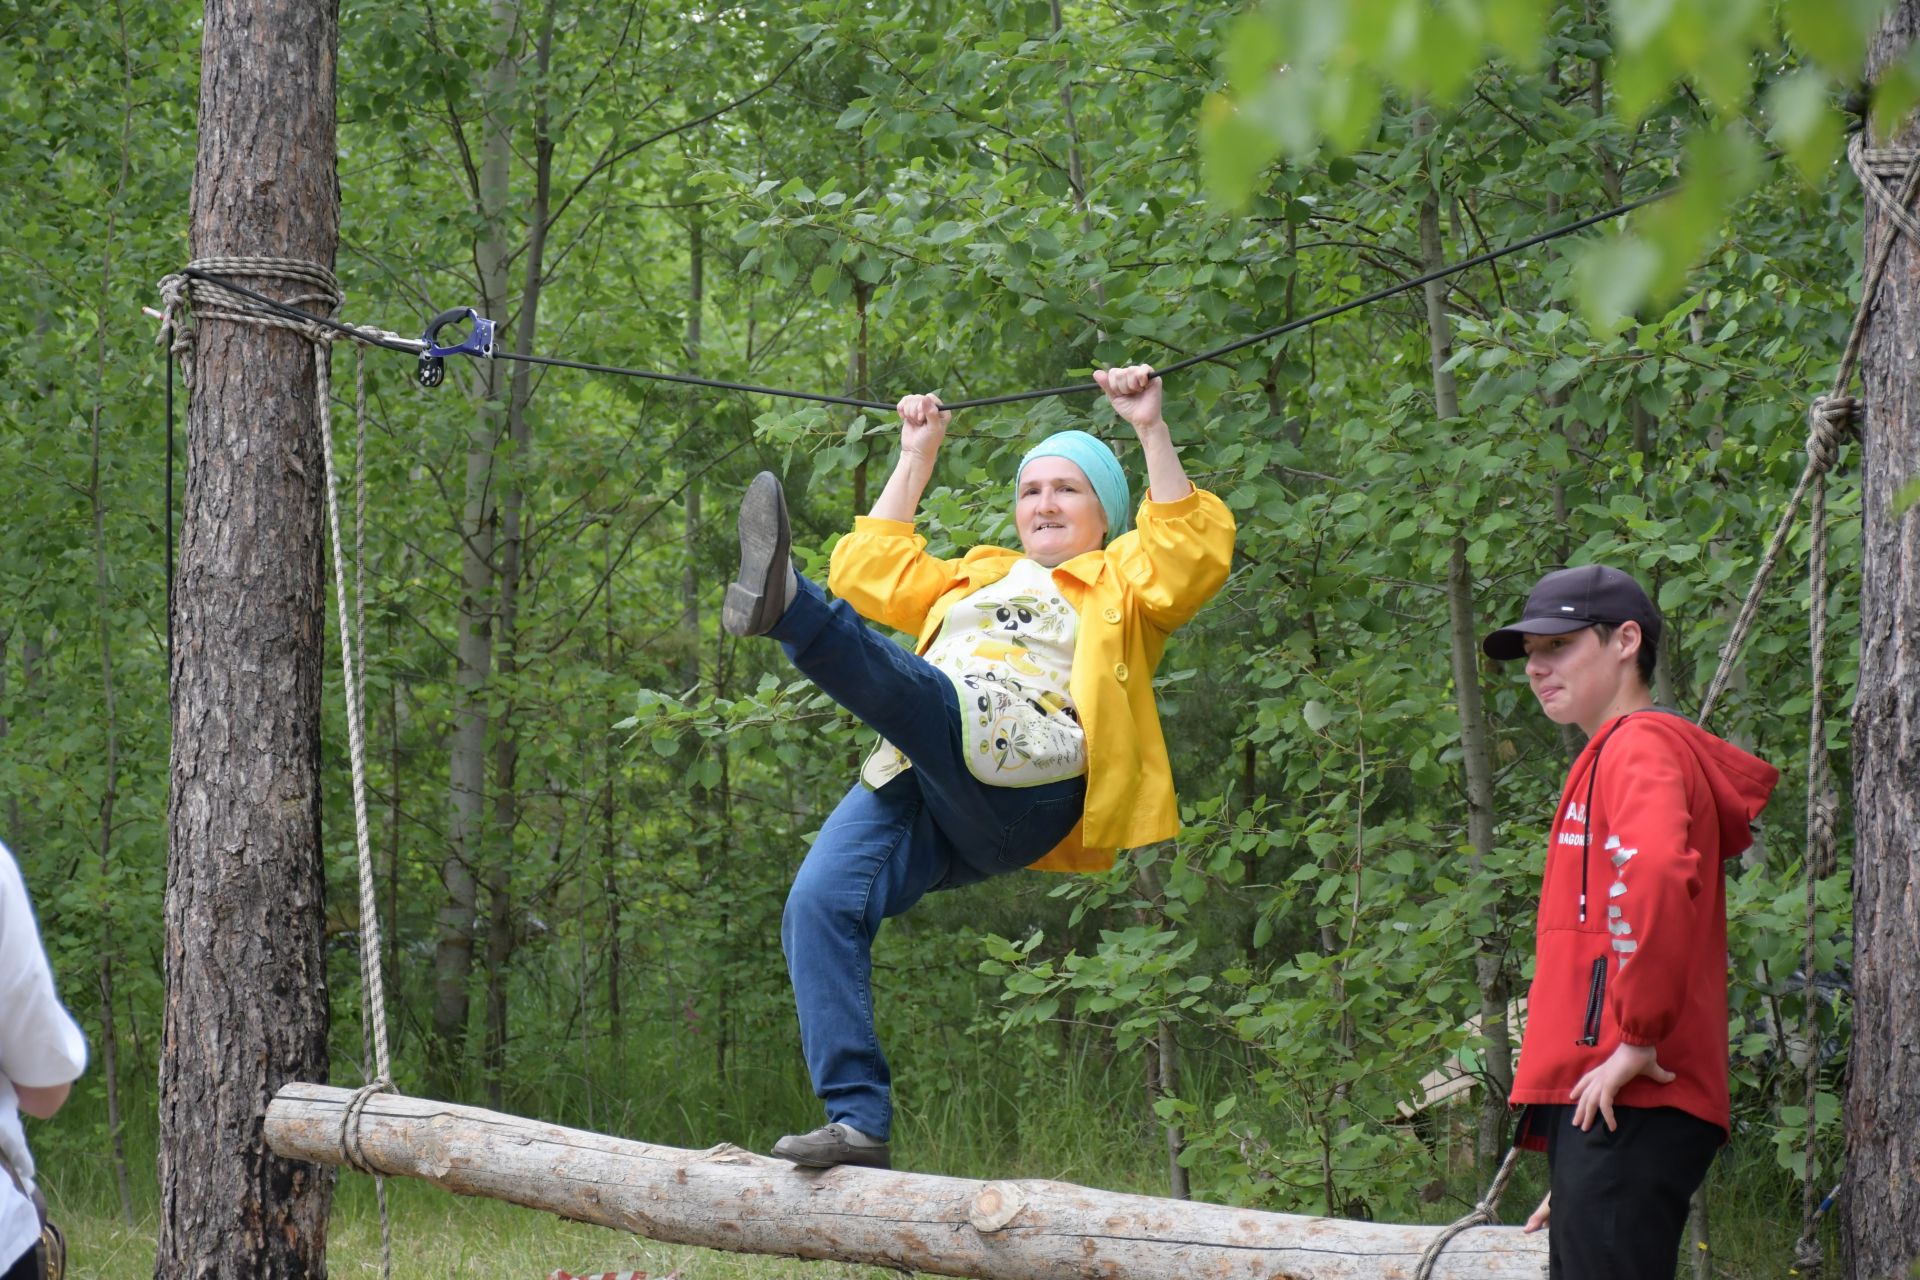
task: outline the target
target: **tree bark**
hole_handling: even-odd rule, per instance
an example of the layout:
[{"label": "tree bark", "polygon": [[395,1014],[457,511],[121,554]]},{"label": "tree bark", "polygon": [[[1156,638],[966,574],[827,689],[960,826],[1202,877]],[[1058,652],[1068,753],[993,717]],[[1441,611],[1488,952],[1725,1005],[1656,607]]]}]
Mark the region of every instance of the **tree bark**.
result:
[{"label": "tree bark", "polygon": [[[469,435],[461,529],[461,592],[457,614],[454,733],[449,762],[449,835],[441,874],[445,892],[436,947],[432,1051],[433,1078],[445,1089],[458,1080],[471,1010],[469,986],[473,970],[478,894],[477,872],[486,864],[485,805],[489,726],[488,697],[497,609],[498,453],[505,426],[501,403],[505,380],[497,361],[477,361],[475,418]],[[510,0],[493,0],[491,15],[500,43],[488,78],[481,167],[473,194],[480,230],[475,246],[483,315],[505,315],[509,253],[505,225],[512,161],[510,107],[517,85],[518,9]]]},{"label": "tree bark", "polygon": [[[525,506],[533,459],[529,409],[533,388],[531,363],[516,363],[509,388],[507,434],[512,446],[504,474],[499,553],[499,618],[496,667],[506,693],[495,736],[493,809],[495,837],[488,851],[486,878],[488,890],[484,1067],[488,1100],[496,1107],[502,1105],[509,1035],[510,965],[520,940],[513,886],[514,843],[520,820],[517,769],[519,756],[518,631],[519,588],[525,576]],[[535,44],[536,100],[534,114],[534,188],[518,316],[513,324],[515,348],[522,355],[531,354],[536,344],[543,288],[553,152],[547,84],[555,24],[555,4],[546,4]]]},{"label": "tree bark", "polygon": [[[690,686],[700,679],[701,623],[701,600],[707,589],[700,571],[699,547],[702,522],[700,475],[695,472],[689,475],[684,488],[683,558],[681,588],[681,641],[685,648],[687,668],[683,674],[683,683]],[[688,373],[699,374],[703,350],[704,266],[704,226],[702,212],[696,208],[689,213],[688,234],[687,308],[684,357]]]},{"label": "tree bark", "polygon": [[[1310,1218],[1108,1192],[1041,1180],[990,1182],[857,1168],[811,1171],[724,1145],[698,1152],[611,1138],[476,1109],[394,1095],[372,1098],[359,1124],[360,1148],[370,1166],[384,1174],[422,1178],[455,1193],[485,1196],[663,1241],[742,1252],[821,1259],[985,1280],[1408,1280],[1438,1228]],[[266,1128],[276,1150],[291,1158],[337,1164],[348,1090],[291,1084],[270,1107]],[[1434,1280],[1539,1280],[1546,1259],[1546,1240],[1506,1226],[1465,1231],[1440,1254]]]},{"label": "tree bark", "polygon": [[[1843,1258],[1852,1277],[1903,1276],[1920,1256],[1920,1059],[1920,810],[1920,505],[1896,510],[1896,497],[1920,469],[1920,368],[1912,355],[1920,343],[1920,247],[1903,237],[1892,248],[1863,349],[1861,652],[1853,719],[1854,879],[1854,1014],[1846,1114],[1847,1152],[1841,1201]],[[1870,49],[1866,76],[1872,82],[1920,37],[1920,0],[1899,0]],[[1883,236],[1898,234],[1869,202],[1864,240],[1869,256]],[[1920,145],[1920,118],[1910,117],[1890,142],[1909,147]]]},{"label": "tree bark", "polygon": [[[201,324],[188,426],[188,467],[176,595],[168,884],[165,909],[165,1005],[159,1105],[160,1222],[157,1277],[323,1277],[332,1173],[272,1156],[262,1140],[260,1116],[274,1091],[289,1080],[325,1080],[328,1068],[319,776],[322,644],[322,476],[314,354],[307,340],[282,330],[210,320]],[[203,26],[199,143],[192,199],[193,256],[272,255],[332,266],[338,237],[335,131],[336,4],[331,0],[209,0]],[[287,292],[276,278],[242,279],[265,292]]]},{"label": "tree bark", "polygon": [[[619,772],[615,733],[609,728],[619,719],[617,699],[609,682],[602,732],[602,890],[607,916],[601,948],[605,964],[607,1024],[616,1074],[624,1079],[624,1034],[621,983],[622,930],[621,893],[618,853],[620,848],[616,798]],[[601,523],[603,569],[606,587],[602,593],[603,657],[606,671],[617,671],[616,654],[615,597],[617,582],[614,573],[615,556],[610,520]]]},{"label": "tree bark", "polygon": [[[1156,1066],[1155,1080],[1156,1092],[1178,1097],[1179,1077],[1178,1044],[1171,1023],[1163,1018],[1159,1023],[1152,1053]],[[1182,1162],[1184,1147],[1184,1127],[1178,1121],[1170,1120],[1164,1126],[1170,1198],[1185,1200],[1191,1199],[1189,1174]]]},{"label": "tree bark", "polygon": [[[1452,538],[1446,587],[1452,672],[1461,730],[1462,763],[1465,776],[1471,873],[1478,878],[1493,850],[1493,775],[1489,735],[1479,678],[1479,654],[1473,604],[1473,583],[1466,536],[1457,531]],[[1507,1022],[1508,995],[1502,954],[1496,947],[1497,921],[1487,921],[1475,959],[1476,982],[1481,996],[1481,1029],[1485,1044],[1485,1079],[1476,1126],[1476,1159],[1483,1176],[1490,1175],[1501,1157],[1509,1119],[1504,1087],[1512,1078],[1512,1054]],[[1423,285],[1429,326],[1431,376],[1434,383],[1435,418],[1443,423],[1459,416],[1457,388],[1447,364],[1452,355],[1450,325],[1445,303],[1447,283],[1436,280]],[[1442,265],[1444,253],[1440,238],[1437,178],[1430,170],[1419,211],[1422,271],[1430,272]]]},{"label": "tree bark", "polygon": [[[97,866],[103,888],[110,882],[113,858],[114,810],[118,788],[119,735],[112,640],[113,594],[106,539],[106,505],[101,475],[103,414],[105,410],[108,357],[106,318],[112,314],[114,240],[118,222],[118,196],[127,186],[131,162],[128,138],[133,97],[130,63],[121,26],[124,85],[119,179],[114,210],[108,214],[95,336],[96,360],[94,401],[91,409],[89,487],[95,567],[95,609],[99,638],[104,741],[103,782],[99,805]],[[124,1224],[131,1229],[134,1219],[118,1077],[119,1044],[114,1015],[114,960],[118,952],[116,923],[110,904],[101,914],[96,979],[101,999],[101,1070],[106,1094],[110,1154]]]}]

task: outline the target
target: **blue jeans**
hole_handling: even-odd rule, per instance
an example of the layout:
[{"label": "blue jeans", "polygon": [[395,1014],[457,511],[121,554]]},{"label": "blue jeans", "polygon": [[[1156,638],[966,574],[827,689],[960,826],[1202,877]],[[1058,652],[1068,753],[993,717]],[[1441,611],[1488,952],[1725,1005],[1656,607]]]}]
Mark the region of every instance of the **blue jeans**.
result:
[{"label": "blue jeans", "polygon": [[914,765],[876,790],[857,781],[826,821],[797,875],[783,914],[782,939],[800,1024],[803,1051],[816,1093],[825,1102],[828,1118],[886,1140],[892,1119],[890,1073],[875,1032],[870,980],[872,943],[883,920],[903,913],[929,891],[957,887],[1025,867],[1046,854],[1071,832],[1084,807],[1084,777],[1023,788],[993,787],[974,778],[963,756],[958,698],[950,679],[917,655],[870,629],[845,601],[828,603],[820,588],[802,576],[795,600],[768,634],[780,641],[789,658],[814,684],[900,749]]}]

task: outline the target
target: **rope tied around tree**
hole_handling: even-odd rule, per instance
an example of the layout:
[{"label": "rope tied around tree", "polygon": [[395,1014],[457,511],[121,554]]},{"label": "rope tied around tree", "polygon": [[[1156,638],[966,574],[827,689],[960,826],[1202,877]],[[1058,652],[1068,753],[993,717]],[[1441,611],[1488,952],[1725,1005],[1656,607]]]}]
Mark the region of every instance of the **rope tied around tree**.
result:
[{"label": "rope tied around tree", "polygon": [[[217,320],[296,333],[323,350],[331,342],[346,341],[384,347],[396,344],[417,348],[420,343],[376,326],[353,324],[333,318],[345,299],[336,278],[327,268],[300,260],[268,256],[213,256],[192,260],[185,270],[164,276],[158,285],[162,303],[159,342],[168,343],[170,353],[180,364],[184,385],[193,387],[198,322]],[[250,288],[234,287],[218,277],[242,277],[259,282],[291,282],[300,290],[285,298],[269,298]]]},{"label": "rope tied around tree", "polygon": [[[331,319],[345,299],[333,272],[318,264],[271,256],[244,257],[226,256],[194,260],[187,270],[216,272],[261,281],[291,283],[297,292],[285,299],[269,299],[185,272],[166,276],[159,284],[163,304],[160,339],[181,367],[183,382],[191,389],[199,323],[219,321],[292,332],[312,344],[328,524],[331,544],[348,733],[359,889],[361,967],[363,974],[363,1039],[371,1040],[372,1076],[343,1109],[339,1145],[344,1162],[359,1172],[374,1174],[381,1221],[383,1276],[392,1274],[391,1236],[385,1182],[366,1162],[359,1121],[373,1095],[393,1091],[381,941],[367,808],[364,723],[365,359],[356,359],[355,521],[353,605],[350,609],[331,416],[331,344],[353,340],[360,349],[402,338],[371,326],[346,325]],[[316,308],[309,316],[298,313],[302,307]]]}]

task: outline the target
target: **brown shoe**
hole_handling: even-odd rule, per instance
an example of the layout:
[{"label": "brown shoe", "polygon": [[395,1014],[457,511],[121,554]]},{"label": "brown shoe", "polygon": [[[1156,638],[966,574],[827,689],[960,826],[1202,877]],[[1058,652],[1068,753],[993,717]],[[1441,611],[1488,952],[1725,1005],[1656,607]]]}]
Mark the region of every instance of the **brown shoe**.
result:
[{"label": "brown shoe", "polygon": [[790,531],[784,495],[779,480],[771,472],[762,472],[754,479],[742,501],[738,521],[741,561],[737,581],[728,587],[723,606],[722,623],[726,631],[737,636],[762,635],[780,620],[798,589],[790,557]]},{"label": "brown shoe", "polygon": [[772,1147],[772,1155],[805,1167],[824,1168],[842,1165],[854,1165],[891,1170],[890,1144],[872,1138],[846,1124],[834,1122],[808,1133],[783,1137]]}]

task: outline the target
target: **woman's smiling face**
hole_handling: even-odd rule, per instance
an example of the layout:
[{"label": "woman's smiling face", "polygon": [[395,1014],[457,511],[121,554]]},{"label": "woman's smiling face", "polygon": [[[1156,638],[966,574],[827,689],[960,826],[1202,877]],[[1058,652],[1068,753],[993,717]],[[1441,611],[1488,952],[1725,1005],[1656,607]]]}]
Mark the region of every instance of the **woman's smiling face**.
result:
[{"label": "woman's smiling face", "polygon": [[1049,569],[1105,544],[1106,520],[1103,508],[1088,479],[1079,467],[1063,457],[1041,456],[1029,462],[1021,474],[1017,488],[1015,519],[1024,554]]}]

